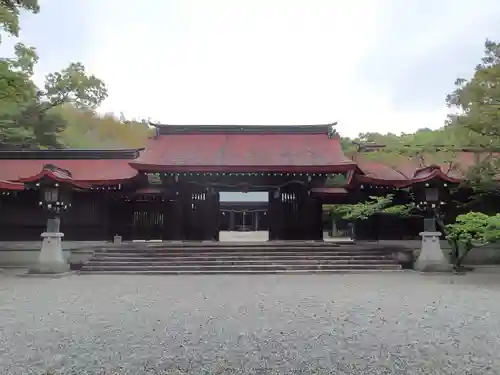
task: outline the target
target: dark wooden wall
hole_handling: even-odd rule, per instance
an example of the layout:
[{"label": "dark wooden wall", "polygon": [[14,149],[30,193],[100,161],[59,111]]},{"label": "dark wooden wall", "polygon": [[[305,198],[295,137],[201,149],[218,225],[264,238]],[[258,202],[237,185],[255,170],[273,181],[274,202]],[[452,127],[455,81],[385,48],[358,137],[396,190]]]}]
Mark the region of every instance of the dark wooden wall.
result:
[{"label": "dark wooden wall", "polygon": [[[40,235],[45,231],[48,216],[38,204],[39,200],[39,193],[35,191],[26,191],[0,197],[0,241],[33,241],[40,240]],[[110,238],[109,231],[109,202],[106,197],[95,193],[75,193],[72,200],[72,206],[68,211],[61,214],[61,230],[64,234],[64,239],[78,241],[83,240],[87,241],[106,240]]]},{"label": "dark wooden wall", "polygon": [[408,218],[402,218],[391,215],[379,215],[377,216],[373,216],[365,220],[359,220],[354,223],[355,238],[358,240],[416,240],[421,239],[419,233],[423,231],[424,227],[424,218],[419,216]]},{"label": "dark wooden wall", "polygon": [[47,219],[43,210],[38,206],[39,198],[38,192],[32,191],[23,191],[0,196],[0,241],[27,241],[40,240],[40,234],[45,231]]},{"label": "dark wooden wall", "polygon": [[96,193],[80,192],[82,193],[74,193],[72,199],[72,206],[68,211],[63,213],[61,219],[61,230],[64,234],[64,239],[68,240],[83,241],[97,241],[110,239],[109,226],[109,210],[110,202],[104,194]]}]

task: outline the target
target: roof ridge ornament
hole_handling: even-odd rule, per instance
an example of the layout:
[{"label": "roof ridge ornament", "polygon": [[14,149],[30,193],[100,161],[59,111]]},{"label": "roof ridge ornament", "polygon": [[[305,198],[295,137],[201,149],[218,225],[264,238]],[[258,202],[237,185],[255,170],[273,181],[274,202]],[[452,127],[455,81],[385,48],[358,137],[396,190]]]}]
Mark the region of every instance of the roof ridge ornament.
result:
[{"label": "roof ridge ornament", "polygon": [[328,124],[328,137],[331,138],[337,137],[339,135],[337,131],[334,127],[339,123],[337,122],[333,122],[335,123]]},{"label": "roof ridge ornament", "polygon": [[67,179],[72,179],[72,174],[69,170],[62,168],[61,168],[53,164],[44,164],[42,168],[42,173],[44,169],[50,172],[59,177]]}]

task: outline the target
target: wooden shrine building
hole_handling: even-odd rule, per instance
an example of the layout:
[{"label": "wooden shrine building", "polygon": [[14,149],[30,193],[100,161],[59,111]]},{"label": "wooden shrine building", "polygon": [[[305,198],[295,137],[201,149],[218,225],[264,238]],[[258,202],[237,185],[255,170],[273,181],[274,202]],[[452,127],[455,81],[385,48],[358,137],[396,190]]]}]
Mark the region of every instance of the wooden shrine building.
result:
[{"label": "wooden shrine building", "polygon": [[[227,204],[221,206],[219,192],[235,191],[244,192],[259,191],[268,194],[266,206],[259,206],[260,217],[251,219],[269,231],[269,240],[322,240],[324,231],[322,205],[328,203],[356,203],[374,195],[395,194],[397,202],[416,201],[419,206],[439,205],[448,199],[451,187],[458,185],[463,178],[463,172],[446,164],[422,164],[421,160],[401,160],[398,168],[370,160],[360,155],[348,157],[342,151],[339,138],[330,125],[289,126],[191,126],[156,125],[156,134],[143,149],[117,150],[82,150],[0,151],[0,241],[38,240],[46,225],[47,207],[60,216],[60,224],[65,240],[110,241],[117,234],[124,240],[151,239],[185,241],[218,240],[219,231],[240,225],[225,214],[236,210]],[[365,223],[365,234],[371,230],[404,233],[406,229],[393,230],[400,223],[383,221]],[[463,153],[456,156],[463,167],[471,166],[473,155]],[[338,176],[342,176],[342,186],[328,184]],[[413,232],[421,230],[413,225]]]},{"label": "wooden shrine building", "polygon": [[[328,194],[324,183],[335,174],[348,174],[357,168],[356,163],[342,154],[340,143],[329,125],[299,126],[182,126],[156,125],[156,135],[143,150],[92,150],[0,151],[0,179],[15,185],[9,194],[1,197],[0,240],[36,240],[44,230],[46,215],[39,207],[44,204],[41,191],[44,186],[58,187],[65,200],[53,204],[64,205],[61,215],[61,230],[69,240],[105,240],[120,234],[124,240],[143,239],[184,240],[217,240],[221,222],[219,191],[264,191],[268,193],[267,222],[270,240],[321,240],[323,235],[322,220],[322,197]],[[19,184],[24,184],[24,190],[18,191]]]}]

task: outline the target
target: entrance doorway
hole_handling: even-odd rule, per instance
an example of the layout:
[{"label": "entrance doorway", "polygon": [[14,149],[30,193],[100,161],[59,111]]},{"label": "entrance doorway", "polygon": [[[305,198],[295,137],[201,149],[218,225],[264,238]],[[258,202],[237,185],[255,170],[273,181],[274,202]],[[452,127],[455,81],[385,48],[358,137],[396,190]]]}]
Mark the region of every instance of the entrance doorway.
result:
[{"label": "entrance doorway", "polygon": [[269,225],[268,220],[268,192],[220,192],[220,241],[267,241]]}]

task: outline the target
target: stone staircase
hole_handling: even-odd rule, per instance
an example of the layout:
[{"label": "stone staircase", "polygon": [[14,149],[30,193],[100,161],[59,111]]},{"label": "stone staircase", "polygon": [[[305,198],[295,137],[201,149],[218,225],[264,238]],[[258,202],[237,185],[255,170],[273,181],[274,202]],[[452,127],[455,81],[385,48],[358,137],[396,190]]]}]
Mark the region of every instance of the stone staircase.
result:
[{"label": "stone staircase", "polygon": [[376,245],[366,246],[359,246],[355,244],[347,244],[292,242],[268,242],[264,243],[193,243],[123,244],[119,246],[96,250],[93,257],[79,269],[81,274],[225,274],[252,273],[315,273],[385,271],[399,271],[403,269],[393,256],[392,252]]}]

